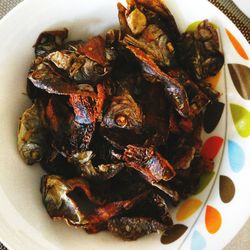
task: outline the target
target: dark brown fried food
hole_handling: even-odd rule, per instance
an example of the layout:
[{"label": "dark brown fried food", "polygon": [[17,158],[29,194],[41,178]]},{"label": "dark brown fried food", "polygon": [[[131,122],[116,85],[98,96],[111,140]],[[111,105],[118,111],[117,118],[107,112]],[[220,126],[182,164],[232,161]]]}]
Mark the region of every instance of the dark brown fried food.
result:
[{"label": "dark brown fried food", "polygon": [[70,107],[67,106],[60,97],[52,96],[44,106],[44,111],[43,116],[44,126],[49,132],[52,138],[52,143],[53,147],[57,149],[62,155],[66,156],[71,157],[75,154],[88,149],[95,129],[95,124],[93,123],[85,125],[86,124],[80,124],[75,121],[74,114],[70,111]]},{"label": "dark brown fried food", "polygon": [[186,148],[181,148],[181,152],[177,152],[177,154],[175,156],[175,160],[173,164],[176,170],[177,169],[185,169],[189,168],[191,163],[195,156],[196,150],[194,146],[193,147],[189,146],[184,147]]},{"label": "dark brown fried food", "polygon": [[203,80],[210,76],[214,76],[219,72],[224,63],[224,56],[220,51],[218,34],[216,30],[213,25],[208,22],[208,20],[204,20],[198,25],[197,29],[193,32],[185,32],[181,37],[178,48],[180,61],[184,67],[186,67],[190,73],[195,79],[199,80]]},{"label": "dark brown fried food", "polygon": [[[146,198],[148,194],[148,192],[146,192],[136,196],[130,200],[112,202],[105,205],[101,207],[96,208],[88,217],[88,225],[84,227],[86,228],[88,233],[96,233],[95,229],[92,232],[92,225],[100,225],[100,226],[107,222],[107,221],[113,217],[118,215],[124,211],[129,210],[138,202]],[[93,228],[94,229],[97,227]]]},{"label": "dark brown fried food", "polygon": [[124,150],[127,145],[132,144],[139,145],[143,145],[147,138],[147,134],[146,132],[141,134],[142,133],[137,133],[137,131],[135,130],[129,130],[121,128],[115,128],[109,129],[103,128],[101,131],[103,137],[115,148],[119,150]]},{"label": "dark brown fried food", "polygon": [[169,185],[168,182],[162,181],[158,181],[160,182],[151,182],[151,185],[162,191],[165,195],[169,198],[173,205],[177,205],[180,201],[180,197],[181,199],[179,192],[174,188]]},{"label": "dark brown fried food", "polygon": [[100,116],[102,111],[105,98],[105,89],[103,85],[98,83],[97,88],[97,95],[94,90],[93,91],[90,85],[89,87],[90,91],[82,91],[82,94],[70,95],[69,102],[72,106],[74,110],[75,116],[75,121],[81,124],[88,124],[95,123],[96,121]]},{"label": "dark brown fried food", "polygon": [[[79,94],[81,91],[81,87],[75,83],[90,83],[95,84],[99,81],[104,79],[110,72],[111,69],[109,65],[115,58],[114,50],[107,46],[105,49],[105,41],[99,36],[91,39],[84,43],[80,41],[73,43],[69,43],[62,48],[62,43],[61,45],[51,43],[53,48],[48,49],[42,57],[39,53],[35,60],[29,74],[28,78],[36,87],[44,90],[52,94],[59,94],[63,95],[68,94]],[[46,36],[51,33],[44,33]],[[54,36],[52,40],[57,40]]]},{"label": "dark brown fried food", "polygon": [[118,163],[112,163],[102,164],[95,166],[93,165],[92,161],[89,160],[88,162],[81,166],[81,176],[82,176],[89,179],[100,180],[107,180],[113,177],[121,171],[125,166],[126,165],[122,162]]},{"label": "dark brown fried food", "polygon": [[133,1],[129,0],[131,1],[127,1],[127,10],[123,5],[119,3],[118,4],[120,26],[122,31],[127,34],[132,34],[137,35],[141,33],[146,27],[146,26],[151,24],[159,26],[170,37],[172,41],[176,41],[180,38],[180,34],[173,16],[169,10],[161,1],[157,0],[137,0]]},{"label": "dark brown fried food", "polygon": [[58,175],[65,178],[72,178],[80,175],[77,168],[73,165],[68,162],[67,158],[66,158],[56,150],[52,148],[49,148],[48,151],[47,155],[45,156],[41,162],[41,166],[48,174],[53,175]]},{"label": "dark brown fried food", "polygon": [[165,4],[160,0],[135,0],[136,3],[143,12],[147,17],[148,22],[152,24],[156,24],[163,29],[173,42],[175,42],[179,39],[180,35],[180,31],[179,31],[176,23],[174,18],[172,14]]},{"label": "dark brown fried food", "polygon": [[129,217],[142,217],[151,218],[160,222],[164,224],[165,225],[169,226],[173,225],[173,222],[171,217],[169,208],[167,204],[168,202],[169,204],[169,198],[164,194],[157,190],[153,188],[150,188],[150,193],[147,198],[139,203],[130,210],[124,214],[124,216]]},{"label": "dark brown fried food", "polygon": [[127,9],[120,4],[118,4],[119,14],[120,23],[122,31],[124,31],[124,38],[122,41],[123,44],[134,46],[144,51],[158,66],[165,67],[171,67],[176,64],[175,51],[172,41],[172,39],[175,40],[179,37],[179,32],[175,23],[175,21],[169,10],[159,1],[154,0],[152,1],[127,1],[128,4]]},{"label": "dark brown fried food", "polygon": [[60,48],[65,40],[68,36],[68,32],[67,28],[62,30],[46,31],[41,33],[38,38],[34,46],[36,56],[44,56]]},{"label": "dark brown fried food", "polygon": [[125,150],[124,153],[123,158],[126,163],[127,166],[135,169],[145,175],[149,181],[159,182],[159,181],[163,180],[167,181],[175,177],[175,172],[173,168],[167,160],[165,159],[151,147],[149,148],[137,147],[132,145],[128,145]]},{"label": "dark brown fried food", "polygon": [[36,104],[34,104],[24,112],[21,118],[19,123],[18,134],[18,139],[17,143],[19,152],[22,158],[28,165],[32,165],[37,162],[41,161],[45,155],[47,150],[46,145],[47,144],[46,137],[46,133],[43,129],[42,123],[39,117],[38,112],[38,108]]},{"label": "dark brown fried food", "polygon": [[159,231],[164,231],[167,227],[167,226],[155,220],[148,218],[139,217],[135,218],[123,217],[117,217],[119,218],[114,218],[109,220],[108,223],[108,230],[115,235],[120,237],[124,240],[130,241],[135,240],[146,235]]},{"label": "dark brown fried food", "polygon": [[157,213],[160,218],[160,221],[166,225],[173,225],[173,221],[170,214],[169,208],[166,202],[166,199],[162,198],[164,197],[159,194],[155,193],[153,193],[152,198],[152,202],[156,207]]},{"label": "dark brown fried food", "polygon": [[77,51],[81,54],[85,55],[86,56],[90,59],[98,63],[99,64],[105,66],[103,65],[107,64],[107,60],[105,54],[105,43],[104,39],[100,36],[95,36],[97,37],[93,37],[90,39],[85,43],[80,46],[79,47]]},{"label": "dark brown fried food", "polygon": [[184,88],[178,81],[162,71],[161,70],[148,55],[138,48],[129,45],[127,47],[138,59],[141,62],[143,71],[147,76],[147,80],[154,83],[159,82],[163,84],[164,84],[166,92],[170,97],[176,109],[183,117],[187,117],[189,114],[189,105],[187,96],[186,92]]},{"label": "dark brown fried food", "polygon": [[124,162],[110,163],[103,163],[97,164],[95,160],[95,156],[93,151],[83,151],[76,153],[70,157],[65,157],[56,150],[51,148],[48,155],[40,162],[42,167],[48,174],[59,175],[66,178],[71,178],[80,176],[90,180],[103,181],[112,178],[122,170],[125,166]]},{"label": "dark brown fried food", "polygon": [[[102,65],[84,55],[80,54],[80,53],[75,51],[71,52],[62,50],[56,51],[49,54],[45,59],[49,62],[51,62],[53,67],[54,71],[59,72],[66,78],[73,82],[78,83],[90,82],[95,84],[97,82],[104,79],[110,72],[110,69],[108,65]],[[105,53],[105,51],[102,52]]]},{"label": "dark brown fried food", "polygon": [[[89,179],[89,182],[93,184],[92,186],[96,194],[100,195],[103,199],[107,200],[108,203],[121,200],[130,200],[139,195],[143,193],[148,192],[147,198],[150,194],[150,190],[152,189],[149,183],[148,183],[141,177],[139,173],[132,169],[124,167],[121,171],[111,178],[106,180],[96,179]],[[136,203],[136,207],[142,203],[140,202]]]},{"label": "dark brown fried food", "polygon": [[157,84],[146,83],[144,90],[142,94],[142,108],[144,115],[144,128],[153,133],[148,136],[147,141],[144,146],[146,145],[151,146],[158,146],[166,143],[166,140],[168,136],[169,130],[169,110],[171,105],[167,99],[164,92],[164,86]]},{"label": "dark brown fried food", "polygon": [[103,126],[107,128],[116,128],[133,129],[137,129],[141,127],[143,123],[143,114],[141,109],[137,103],[134,100],[127,90],[125,90],[118,96],[113,96],[112,99],[111,103],[107,111],[104,115],[102,123],[102,127]]},{"label": "dark brown fried food", "polygon": [[78,85],[66,80],[60,75],[51,69],[51,68],[48,64],[44,63],[42,59],[38,57],[34,62],[34,63],[28,76],[28,78],[33,84],[36,88],[43,90],[50,94],[64,95],[75,94],[80,94],[82,90],[81,89],[81,85]]},{"label": "dark brown fried food", "polygon": [[41,190],[43,202],[46,209],[51,218],[56,219],[64,219],[69,225],[80,226],[87,224],[86,215],[82,212],[81,212],[78,205],[76,201],[69,196],[69,193],[75,191],[73,190],[77,188],[82,190],[89,200],[93,203],[97,205],[102,205],[104,201],[102,201],[97,198],[93,197],[88,184],[85,180],[81,178],[65,180],[58,176],[52,175],[47,175],[42,177],[41,184]]},{"label": "dark brown fried food", "polygon": [[[94,196],[88,183],[82,178],[75,178],[66,180],[54,175],[47,175],[42,178],[41,185],[41,190],[43,202],[48,213],[52,219],[63,219],[70,225],[78,227],[82,227],[86,229],[88,233],[95,233],[104,228],[104,224],[111,218],[121,213],[122,211],[131,209],[135,204],[141,200],[146,198],[148,193],[146,192],[134,197],[130,200],[118,201],[108,203]],[[77,190],[81,190],[80,197],[78,193],[73,193]],[[84,201],[83,193],[87,197]]]},{"label": "dark brown fried food", "polygon": [[98,35],[85,40],[65,41],[69,32],[65,30],[44,32],[39,36],[35,45],[35,58],[29,72],[26,90],[34,105],[23,114],[20,125],[18,139],[18,150],[29,165],[40,160],[43,169],[49,174],[42,177],[41,190],[43,203],[51,218],[65,220],[67,224],[82,228],[88,233],[92,234],[107,230],[125,240],[134,240],[154,232],[165,231],[172,227],[171,208],[195,192],[203,175],[213,170],[214,162],[201,156],[202,146],[201,136],[203,115],[208,104],[217,102],[220,94],[206,82],[206,78],[217,73],[223,65],[224,58],[219,49],[218,35],[215,28],[206,20],[200,23],[194,32],[187,32],[181,35],[170,11],[160,0],[127,0],[127,8],[118,2],[119,30],[108,30],[105,39]]},{"label": "dark brown fried food", "polygon": [[214,92],[213,90],[214,94],[206,93],[208,91],[204,91],[201,83],[194,83],[187,74],[187,73],[180,69],[175,69],[168,72],[169,75],[177,80],[183,85],[186,91],[188,97],[190,108],[190,117],[194,117],[200,114],[205,109],[207,105],[211,102],[217,101],[218,95],[215,90]]},{"label": "dark brown fried food", "polygon": [[139,38],[135,38],[129,35],[125,36],[122,42],[125,44],[129,45],[134,46],[141,49],[148,55],[152,58],[157,65],[164,67],[169,67],[175,65],[175,51],[172,44],[167,36],[160,28],[155,25],[151,24],[152,25],[147,26]]},{"label": "dark brown fried food", "polygon": [[197,155],[196,155],[192,161],[189,168],[176,170],[176,177],[172,182],[172,179],[169,183],[170,187],[178,192],[181,198],[181,199],[185,199],[196,191],[200,181],[200,177],[205,173],[209,172],[212,168],[213,169],[214,164],[213,162],[204,160],[201,156]]}]

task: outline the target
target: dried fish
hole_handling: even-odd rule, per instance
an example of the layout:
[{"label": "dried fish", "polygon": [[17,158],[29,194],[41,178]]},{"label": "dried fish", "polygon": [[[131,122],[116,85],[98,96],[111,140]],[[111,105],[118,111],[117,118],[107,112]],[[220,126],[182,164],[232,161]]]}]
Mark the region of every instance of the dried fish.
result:
[{"label": "dried fish", "polygon": [[150,76],[146,78],[150,81],[155,82],[159,82],[164,84],[166,92],[170,97],[176,109],[183,117],[187,117],[189,114],[189,105],[187,95],[185,90],[183,86],[175,79],[171,77],[167,74],[161,71],[160,69],[148,55],[138,48],[128,45],[127,48],[141,61],[142,65],[142,69],[144,73],[148,76]]},{"label": "dried fish", "polygon": [[71,95],[69,101],[72,106],[74,110],[75,116],[75,121],[81,124],[90,124],[95,123],[100,116],[102,111],[105,98],[105,89],[103,85],[98,83],[97,88],[97,95],[94,90],[89,86],[90,91],[82,91],[82,93],[81,94]]},{"label": "dried fish", "polygon": [[207,20],[203,20],[198,26],[194,32],[187,32],[182,35],[178,46],[179,52],[179,57],[183,67],[186,67],[194,78],[198,80],[203,80],[210,76],[216,75],[220,70],[224,63],[224,56],[220,51],[218,34],[215,28]]},{"label": "dried fish", "polygon": [[175,50],[171,42],[167,36],[160,28],[155,25],[151,24],[145,28],[141,36],[137,39],[129,35],[125,36],[122,42],[128,45],[130,45],[139,48],[144,51],[147,55],[151,57],[156,64],[163,67],[172,67],[176,64],[175,51]]},{"label": "dried fish", "polygon": [[82,226],[88,223],[88,221],[85,214],[80,210],[79,206],[75,200],[68,195],[76,189],[76,188],[81,189],[90,201],[97,205],[102,205],[104,201],[101,201],[97,198],[93,197],[88,184],[84,179],[80,178],[74,179],[64,180],[58,176],[52,175],[43,176],[41,183],[41,190],[43,202],[46,209],[51,218],[56,219],[63,219],[70,225],[78,226]]},{"label": "dried fish", "polygon": [[173,168],[167,160],[163,158],[160,154],[155,151],[152,147],[148,148],[137,147],[132,145],[128,145],[125,150],[123,158],[126,163],[127,166],[135,169],[140,172],[147,177],[148,180],[158,182],[162,180],[163,180],[167,181],[175,177],[175,172]]},{"label": "dried fish", "polygon": [[18,134],[18,140],[17,142],[18,146],[18,150],[20,154],[23,159],[27,164],[31,165],[42,160],[46,152],[46,134],[43,128],[39,117],[38,110],[36,104],[34,104],[24,112],[20,120]]},{"label": "dried fish", "polygon": [[127,8],[118,2],[119,30],[109,30],[104,38],[98,35],[85,40],[66,41],[68,30],[45,31],[39,36],[35,45],[35,58],[28,73],[27,92],[33,103],[32,107],[25,111],[20,121],[18,140],[18,151],[28,165],[40,161],[42,168],[49,174],[42,177],[41,184],[42,201],[51,219],[62,219],[69,225],[81,228],[91,234],[106,230],[125,240],[135,240],[148,234],[167,230],[173,226],[170,205],[176,206],[180,201],[196,191],[202,175],[213,170],[214,162],[201,157],[202,142],[201,138],[203,114],[208,104],[217,102],[220,94],[210,86],[206,78],[217,73],[224,63],[224,57],[220,50],[217,30],[206,20],[200,23],[195,31],[180,34],[173,16],[167,7],[159,0],[127,0]]},{"label": "dried fish", "polygon": [[108,230],[115,235],[120,237],[124,240],[130,241],[135,240],[141,237],[158,231],[162,231],[163,232],[167,227],[167,226],[155,220],[148,218],[141,217],[137,218],[122,217],[120,218],[114,218],[108,221]]},{"label": "dried fish", "polygon": [[44,56],[51,52],[56,50],[61,47],[64,41],[68,36],[68,32],[67,28],[62,30],[46,31],[41,33],[38,38],[34,46],[36,56]]},{"label": "dried fish", "polygon": [[143,116],[142,111],[138,104],[134,101],[133,97],[125,90],[121,95],[113,97],[110,105],[109,108],[103,118],[102,125],[103,126],[108,128],[112,128],[116,127],[119,128],[132,129],[136,129],[141,127],[143,123]]},{"label": "dried fish", "polygon": [[70,111],[70,107],[67,106],[60,97],[55,96],[50,98],[44,108],[44,114],[45,126],[51,135],[52,140],[52,144],[62,155],[70,157],[77,153],[88,149],[95,129],[95,123],[87,124],[80,124],[75,121],[74,114]]},{"label": "dried fish", "polygon": [[[54,175],[47,175],[42,177],[41,186],[41,190],[43,202],[48,213],[53,220],[60,219],[65,220],[67,224],[84,228],[89,233],[95,233],[103,228],[103,224],[107,222],[111,218],[122,212],[130,209],[138,202],[146,197],[148,193],[143,193],[130,200],[118,201],[108,203],[94,196],[87,181],[82,178],[75,178],[66,180]],[[76,190],[81,190],[82,193],[77,194]],[[88,199],[83,200],[83,193]],[[84,204],[80,204],[82,200]]]}]

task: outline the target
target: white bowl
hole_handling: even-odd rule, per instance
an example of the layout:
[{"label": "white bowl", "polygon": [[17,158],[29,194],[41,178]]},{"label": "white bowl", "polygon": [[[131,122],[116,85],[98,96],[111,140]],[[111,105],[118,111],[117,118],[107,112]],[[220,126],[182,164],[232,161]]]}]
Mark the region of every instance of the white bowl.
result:
[{"label": "white bowl", "polygon": [[[1,43],[0,52],[0,111],[1,116],[0,129],[0,196],[1,200],[0,209],[0,240],[11,249],[81,249],[94,250],[151,249],[160,250],[181,248],[186,249],[220,249],[229,242],[242,226],[249,216],[250,212],[250,200],[249,196],[250,184],[249,154],[246,154],[250,147],[249,131],[246,127],[250,121],[249,117],[250,103],[246,94],[242,99],[240,87],[243,80],[237,81],[231,78],[227,64],[242,64],[249,67],[250,48],[243,36],[227,17],[207,1],[203,0],[168,0],[167,4],[173,13],[180,28],[183,32],[190,23],[207,18],[219,26],[222,45],[225,55],[225,66],[222,71],[217,88],[223,93],[221,100],[225,105],[220,121],[214,130],[210,134],[203,133],[209,149],[214,148],[220,143],[215,161],[215,173],[204,190],[183,203],[177,208],[173,210],[173,217],[176,223],[185,225],[187,229],[179,239],[169,245],[163,245],[160,241],[160,237],[156,233],[133,242],[124,242],[108,233],[104,232],[94,235],[88,235],[83,231],[68,227],[63,222],[52,222],[42,204],[39,189],[41,177],[43,173],[38,165],[30,167],[25,165],[20,158],[16,148],[16,133],[18,125],[18,119],[30,102],[25,94],[26,90],[26,78],[33,55],[33,45],[38,35],[45,30],[67,27],[70,32],[70,39],[86,38],[91,35],[101,33],[112,27],[118,26],[116,0],[70,0],[25,0],[0,21],[0,39]],[[230,202],[225,203],[222,192],[227,192],[228,184],[235,187],[235,195],[230,198]],[[229,182],[225,182],[221,175],[229,177]],[[243,68],[245,73],[250,68]],[[234,48],[230,40],[236,44]],[[239,40],[238,45],[234,39]],[[227,33],[225,27],[231,34]],[[220,185],[223,190],[220,192]],[[232,117],[235,121],[235,126]]]}]

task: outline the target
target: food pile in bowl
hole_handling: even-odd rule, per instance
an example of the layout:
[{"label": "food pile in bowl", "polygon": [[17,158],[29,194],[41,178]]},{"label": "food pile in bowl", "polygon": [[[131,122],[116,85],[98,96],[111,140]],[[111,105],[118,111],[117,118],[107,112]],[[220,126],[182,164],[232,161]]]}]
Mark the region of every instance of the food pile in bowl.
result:
[{"label": "food pile in bowl", "polygon": [[30,165],[39,162],[47,174],[41,178],[41,193],[44,206],[52,219],[63,219],[70,225],[82,228],[91,234],[107,230],[125,240],[134,240],[151,233],[169,231],[174,226],[169,209],[196,191],[201,175],[212,171],[214,163],[201,155],[202,142],[201,137],[203,115],[207,106],[218,101],[220,94],[205,80],[209,77],[216,75],[224,64],[224,57],[221,52],[216,28],[206,20],[202,21],[193,30],[180,34],[174,18],[166,6],[157,0],[128,0],[126,9],[122,4],[118,3],[119,30],[109,30],[104,38],[100,36],[91,37],[86,41],[67,41],[68,29],[47,31],[40,34],[35,44],[35,58],[28,74],[27,89],[28,94],[33,103],[23,114],[20,120],[18,135],[18,149],[25,162]]}]

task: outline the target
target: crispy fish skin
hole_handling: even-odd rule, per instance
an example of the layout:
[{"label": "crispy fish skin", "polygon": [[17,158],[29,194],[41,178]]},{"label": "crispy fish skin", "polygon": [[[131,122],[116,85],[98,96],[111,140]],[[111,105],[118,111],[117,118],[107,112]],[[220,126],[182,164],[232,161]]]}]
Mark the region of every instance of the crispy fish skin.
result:
[{"label": "crispy fish skin", "polygon": [[[104,229],[108,220],[124,211],[131,209],[139,201],[146,198],[149,192],[145,192],[138,195],[129,200],[116,201],[109,203],[95,196],[94,195],[88,182],[84,179],[80,177],[70,179],[66,180],[56,175],[46,175],[42,177],[41,184],[41,190],[43,203],[48,213],[52,219],[57,220],[64,219],[68,225],[85,228],[88,233],[96,233],[96,232]],[[81,207],[80,202],[83,202],[83,206],[87,206],[87,200],[84,201],[80,195],[78,198],[69,195],[77,189],[81,190],[92,204],[92,207],[89,211],[87,208]]]},{"label": "crispy fish skin", "polygon": [[39,60],[35,60],[35,61],[28,76],[28,78],[33,84],[36,88],[46,91],[49,94],[64,95],[75,94],[79,94],[82,92],[81,85],[78,85],[66,80],[60,75],[53,71],[49,65],[44,62]]},{"label": "crispy fish skin", "polygon": [[80,124],[76,122],[74,114],[67,105],[60,97],[56,96],[51,96],[48,101],[44,107],[44,116],[43,120],[45,121],[44,127],[48,130],[50,134],[53,147],[65,157],[71,157],[75,154],[84,150],[88,150],[93,134],[95,130],[95,123],[87,124]]},{"label": "crispy fish skin", "polygon": [[114,218],[109,220],[108,223],[108,230],[113,234],[120,237],[124,240],[129,241],[137,240],[139,238],[152,233],[159,231],[164,231],[167,227],[167,226],[157,221],[150,218],[138,217],[131,218],[127,217],[121,217],[119,218]]},{"label": "crispy fish skin", "polygon": [[187,32],[181,35],[171,12],[161,0],[128,0],[126,9],[120,2],[117,6],[120,29],[107,31],[105,40],[99,35],[82,40],[64,42],[68,35],[68,30],[46,31],[40,34],[35,45],[35,58],[28,74],[27,91],[34,104],[25,111],[20,121],[18,140],[18,150],[28,165],[40,161],[42,167],[48,174],[42,177],[40,189],[44,206],[51,219],[65,221],[68,225],[83,229],[91,235],[106,230],[128,242],[152,233],[171,230],[173,225],[169,205],[176,206],[179,202],[195,192],[203,174],[213,170],[214,162],[201,157],[202,142],[201,137],[203,113],[209,103],[218,102],[219,93],[206,82],[206,77],[215,74],[222,66],[225,60],[219,49],[218,33],[207,20],[201,22],[195,32]]},{"label": "crispy fish skin", "polygon": [[104,201],[98,200],[100,199],[94,197],[87,182],[82,178],[77,178],[66,180],[58,176],[54,175],[46,175],[42,177],[41,184],[41,190],[43,203],[47,211],[51,218],[55,220],[58,219],[64,219],[68,225],[72,225],[80,227],[88,223],[86,216],[80,209],[76,201],[69,196],[69,193],[74,191],[75,188],[79,188],[83,191],[90,201],[97,205],[102,205]]},{"label": "crispy fish skin", "polygon": [[179,58],[184,68],[186,68],[195,79],[200,80],[204,80],[210,76],[214,76],[219,72],[222,67],[224,63],[224,55],[220,52],[219,43],[219,39],[217,31],[207,20],[203,20],[198,26],[194,32],[185,32],[181,37],[179,43],[178,41]]},{"label": "crispy fish skin", "polygon": [[134,146],[135,145],[128,145],[125,150],[124,153],[123,158],[126,163],[127,166],[135,169],[140,172],[147,177],[147,179],[151,181],[158,182],[162,180],[166,181],[170,180],[175,177],[175,173],[174,169],[169,162],[165,159],[158,153],[155,151],[153,147],[146,148]]},{"label": "crispy fish skin", "polygon": [[180,115],[184,117],[188,117],[189,115],[189,105],[188,101],[187,94],[183,86],[175,79],[171,77],[167,74],[161,71],[161,70],[154,62],[149,56],[140,49],[129,45],[125,47],[127,47],[139,60],[142,64],[142,70],[148,75],[150,75],[152,82],[160,82],[165,85],[165,89],[167,93],[170,97],[177,111]]},{"label": "crispy fish skin", "polygon": [[102,127],[103,126],[107,128],[115,128],[113,127],[128,129],[128,130],[132,129],[136,129],[142,127],[143,123],[143,114],[141,108],[135,101],[132,96],[131,96],[127,90],[124,90],[120,95],[112,97],[112,101],[107,111],[104,115],[102,123]]},{"label": "crispy fish skin", "polygon": [[45,56],[51,52],[56,50],[61,47],[63,43],[68,36],[68,31],[65,27],[63,30],[55,30],[42,32],[37,39],[37,40],[33,47],[35,48],[35,52],[36,56]]},{"label": "crispy fish skin", "polygon": [[17,143],[19,152],[24,161],[29,165],[31,165],[42,160],[46,152],[46,136],[40,120],[38,110],[36,104],[34,104],[24,112],[20,120],[19,124],[18,135],[18,139]]}]

